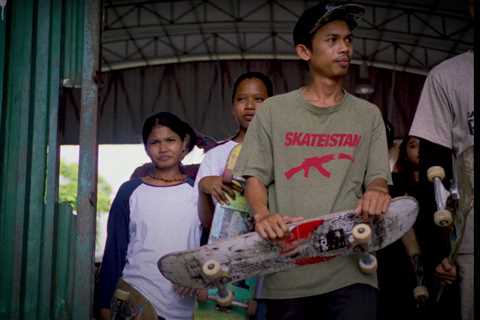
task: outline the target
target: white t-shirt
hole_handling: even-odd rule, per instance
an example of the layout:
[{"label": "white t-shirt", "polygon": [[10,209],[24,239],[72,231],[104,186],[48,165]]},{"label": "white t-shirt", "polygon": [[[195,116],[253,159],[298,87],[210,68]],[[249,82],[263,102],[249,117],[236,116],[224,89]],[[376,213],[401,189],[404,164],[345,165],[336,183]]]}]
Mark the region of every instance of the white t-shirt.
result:
[{"label": "white t-shirt", "polygon": [[217,146],[207,152],[204,157],[199,168],[195,181],[194,188],[196,199],[196,204],[198,201],[198,185],[200,181],[203,177],[210,176],[222,176],[227,162],[228,157],[231,151],[238,143],[232,140],[229,140],[224,143]]},{"label": "white t-shirt", "polygon": [[158,315],[170,320],[192,319],[194,304],[194,298],[190,296],[182,298],[175,293],[172,285],[159,271],[156,263],[161,256],[171,252],[198,247],[199,243],[198,233],[199,221],[197,217],[193,196],[193,187],[186,182],[175,186],[163,187],[154,186],[143,183],[138,186],[129,197],[130,218],[129,229],[129,241],[125,266],[122,273],[122,278],[147,298],[153,305]]}]

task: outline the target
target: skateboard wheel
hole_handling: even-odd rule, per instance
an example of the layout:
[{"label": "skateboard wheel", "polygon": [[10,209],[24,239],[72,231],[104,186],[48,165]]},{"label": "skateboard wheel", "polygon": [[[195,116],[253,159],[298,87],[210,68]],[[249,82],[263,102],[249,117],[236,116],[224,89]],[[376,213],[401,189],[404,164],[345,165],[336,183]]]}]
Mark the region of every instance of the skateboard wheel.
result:
[{"label": "skateboard wheel", "polygon": [[247,305],[247,314],[250,316],[255,316],[257,309],[257,301],[254,300],[250,300]]},{"label": "skateboard wheel", "polygon": [[[227,307],[231,305],[234,299],[234,296],[231,290],[227,289],[225,291],[226,295],[223,297],[222,297],[219,295],[216,299],[217,304],[221,306],[222,307]],[[220,289],[219,292],[220,294]]]},{"label": "skateboard wheel", "polygon": [[415,301],[424,302],[429,298],[429,294],[428,289],[424,286],[417,286],[413,291]]},{"label": "skateboard wheel", "polygon": [[130,294],[129,292],[120,289],[116,289],[114,295],[115,298],[122,301],[128,301]]},{"label": "skateboard wheel", "polygon": [[378,264],[377,265],[377,260],[375,256],[371,254],[368,254],[364,256],[359,260],[359,267],[362,272],[366,274],[370,274],[376,272]]},{"label": "skateboard wheel", "polygon": [[219,263],[217,261],[213,260],[209,260],[205,262],[202,267],[202,272],[208,277],[214,278],[219,276],[221,272],[221,268]]},{"label": "skateboard wheel", "polygon": [[431,166],[427,171],[427,176],[429,181],[432,182],[434,181],[434,178],[438,178],[442,181],[445,177],[445,172],[443,168],[439,166]]},{"label": "skateboard wheel", "polygon": [[352,232],[353,240],[357,243],[366,243],[370,240],[371,234],[371,229],[369,225],[362,223],[353,227]]},{"label": "skateboard wheel", "polygon": [[450,225],[453,221],[453,218],[451,212],[445,209],[435,212],[434,217],[434,222],[437,226],[442,227],[446,227]]}]

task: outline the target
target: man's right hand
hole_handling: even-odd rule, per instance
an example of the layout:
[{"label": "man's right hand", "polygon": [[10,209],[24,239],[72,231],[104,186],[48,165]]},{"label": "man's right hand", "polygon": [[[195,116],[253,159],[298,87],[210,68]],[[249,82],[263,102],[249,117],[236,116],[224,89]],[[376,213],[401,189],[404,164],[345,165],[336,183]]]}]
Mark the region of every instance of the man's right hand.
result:
[{"label": "man's right hand", "polygon": [[286,238],[289,234],[289,229],[288,224],[302,221],[305,218],[301,217],[295,217],[287,216],[276,213],[272,214],[265,215],[261,217],[255,217],[255,230],[263,239],[270,240],[282,240]]},{"label": "man's right hand", "polygon": [[449,260],[445,257],[440,264],[435,268],[435,275],[440,279],[442,283],[446,284],[450,284],[454,281],[456,280],[457,274],[456,268],[455,264],[451,264]]},{"label": "man's right hand", "polygon": [[212,197],[214,199],[222,205],[229,204],[229,199],[227,195],[232,199],[235,199],[235,194],[232,188],[232,186],[224,182],[222,176],[206,176],[200,180],[199,185],[200,190],[207,194],[210,194]]}]

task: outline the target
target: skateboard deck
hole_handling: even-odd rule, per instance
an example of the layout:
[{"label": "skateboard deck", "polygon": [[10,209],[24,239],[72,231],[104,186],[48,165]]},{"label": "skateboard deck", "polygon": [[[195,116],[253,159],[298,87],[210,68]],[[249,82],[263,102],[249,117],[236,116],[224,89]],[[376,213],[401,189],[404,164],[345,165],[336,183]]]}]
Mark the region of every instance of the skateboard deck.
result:
[{"label": "skateboard deck", "polygon": [[233,171],[239,154],[241,149],[241,144],[237,144],[231,151],[227,161],[223,176],[224,182],[234,185],[235,198],[232,198],[227,195],[230,204],[216,204],[212,223],[208,243],[212,243],[219,240],[226,239],[242,234],[253,231],[253,220],[249,214],[250,209],[243,193],[244,189],[244,180],[233,176]]},{"label": "skateboard deck", "polygon": [[[434,166],[429,168],[427,172],[428,178],[434,185],[434,192],[437,209],[434,215],[434,222],[440,227],[447,228],[450,246],[450,251],[448,259],[451,263],[455,263],[458,252],[461,246],[466,226],[466,221],[473,208],[473,190],[463,187],[464,191],[469,190],[463,194],[464,199],[460,200],[460,196],[457,187],[457,172],[454,165],[453,172],[452,182],[449,190],[447,190],[442,181],[445,177],[445,172],[443,168],[438,166]],[[436,302],[440,301],[445,285],[441,284],[436,297]],[[470,171],[473,175],[473,169],[465,171]],[[469,166],[473,168],[473,163]]]},{"label": "skateboard deck", "polygon": [[[328,214],[315,219],[311,219],[290,225],[290,236],[283,241],[273,242],[262,239],[255,231],[229,239],[203,246],[195,250],[173,252],[160,258],[158,262],[158,267],[161,273],[172,282],[181,286],[193,288],[211,288],[218,287],[219,283],[225,284],[256,276],[283,271],[300,266],[324,262],[337,256],[350,255],[359,253],[359,247],[352,242],[352,229],[357,225],[364,223],[363,219],[352,210]],[[418,205],[415,199],[411,197],[406,196],[393,199],[386,214],[380,219],[370,218],[368,222],[371,229],[371,237],[367,245],[361,249],[370,252],[378,250],[397,240],[412,227],[416,219],[418,211]],[[209,269],[212,261],[217,265],[220,275],[214,277],[205,273]]]}]

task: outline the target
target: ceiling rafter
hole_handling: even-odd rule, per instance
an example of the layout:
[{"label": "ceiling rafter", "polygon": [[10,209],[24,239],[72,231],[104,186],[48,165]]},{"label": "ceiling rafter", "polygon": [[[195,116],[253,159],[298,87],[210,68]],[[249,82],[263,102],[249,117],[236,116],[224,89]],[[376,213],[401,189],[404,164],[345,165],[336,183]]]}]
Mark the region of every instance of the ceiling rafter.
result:
[{"label": "ceiling rafter", "polygon": [[[102,35],[103,63],[113,66],[136,61],[140,55],[143,65],[148,65],[149,61],[177,60],[177,62],[191,60],[190,56],[205,56],[212,60],[230,56],[253,57],[270,53],[273,59],[295,56],[291,32],[299,14],[306,8],[317,2],[313,0],[229,0],[188,0],[168,1],[162,0],[140,1],[110,0],[105,3],[105,17]],[[387,65],[398,63],[404,68],[416,68],[426,71],[441,60],[473,47],[473,23],[468,19],[468,15],[448,0],[426,0],[422,2],[411,0],[387,1],[359,0],[366,8],[366,15],[359,21],[359,25],[354,34],[356,39],[363,39],[367,44],[366,52],[359,55],[363,59],[367,58],[371,64],[375,62]],[[394,45],[402,55],[396,63],[389,51]]]}]

